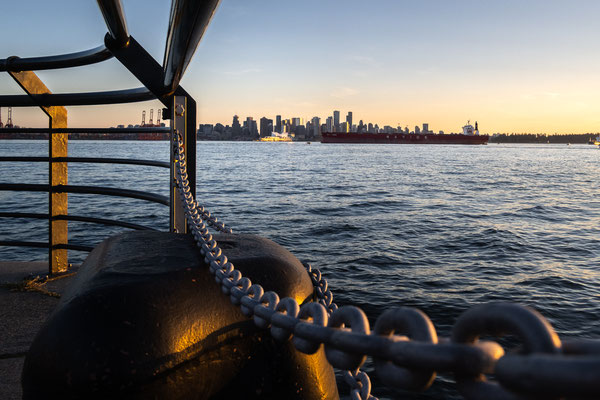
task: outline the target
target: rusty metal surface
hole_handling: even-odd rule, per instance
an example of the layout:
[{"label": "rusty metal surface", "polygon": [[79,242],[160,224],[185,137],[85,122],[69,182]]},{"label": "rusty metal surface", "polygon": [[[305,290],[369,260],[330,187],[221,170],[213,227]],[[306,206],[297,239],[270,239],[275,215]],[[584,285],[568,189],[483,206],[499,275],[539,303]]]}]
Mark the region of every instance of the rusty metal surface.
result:
[{"label": "rusty metal surface", "polygon": [[[68,221],[54,219],[55,216],[68,214],[68,194],[64,192],[56,192],[52,189],[57,185],[68,185],[68,164],[64,162],[55,162],[54,157],[68,157],[68,133],[57,133],[49,136],[49,266],[49,272],[52,274],[66,271],[68,266],[68,256],[66,248],[57,248],[57,245],[68,245]],[[49,90],[33,71],[14,72],[9,71],[9,73],[28,95],[33,96],[43,94],[52,94]],[[67,128],[67,109],[62,106],[39,106],[49,116],[49,129]]]}]

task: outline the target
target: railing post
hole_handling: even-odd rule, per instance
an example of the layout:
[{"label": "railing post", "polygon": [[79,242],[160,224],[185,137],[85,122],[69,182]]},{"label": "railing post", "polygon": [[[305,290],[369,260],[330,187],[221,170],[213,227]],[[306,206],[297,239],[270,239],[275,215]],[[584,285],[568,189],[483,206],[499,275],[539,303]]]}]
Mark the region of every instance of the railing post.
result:
[{"label": "railing post", "polygon": [[[54,162],[55,157],[68,157],[68,133],[49,133],[49,262],[49,273],[53,274],[66,271],[68,267],[68,256],[67,249],[63,247],[68,243],[68,220],[55,220],[56,216],[68,214],[68,193],[54,193],[53,188],[58,185],[68,185],[68,164],[64,162]],[[51,94],[49,90],[33,71],[12,72],[8,72],[28,95]],[[49,128],[53,129],[60,128],[67,128],[67,111],[65,107],[59,106],[39,106],[49,116]]]},{"label": "railing post", "polygon": [[[176,132],[182,135],[184,143],[184,151],[186,159],[188,176],[192,193],[195,197],[196,179],[196,133],[195,129],[196,121],[196,103],[190,96],[174,95],[172,104],[171,135],[171,139]],[[181,199],[176,186],[176,175],[174,163],[174,151],[172,150],[170,155],[171,163],[170,186],[170,232],[187,233],[188,231]]]}]

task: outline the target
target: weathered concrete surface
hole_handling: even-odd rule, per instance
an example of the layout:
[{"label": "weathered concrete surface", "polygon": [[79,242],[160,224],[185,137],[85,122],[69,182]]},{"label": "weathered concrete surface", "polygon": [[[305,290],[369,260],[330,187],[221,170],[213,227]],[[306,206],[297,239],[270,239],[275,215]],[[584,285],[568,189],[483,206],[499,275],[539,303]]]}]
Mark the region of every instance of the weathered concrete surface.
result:
[{"label": "weathered concrete surface", "polygon": [[[22,392],[20,382],[20,377],[25,355],[31,344],[33,339],[45,320],[58,303],[59,299],[41,291],[25,291],[24,280],[37,276],[44,277],[48,274],[48,262],[0,262],[0,399],[22,399]],[[29,289],[33,290],[37,286],[38,289],[60,294],[64,292],[67,285],[72,279],[71,275],[39,285],[29,285]]]}]

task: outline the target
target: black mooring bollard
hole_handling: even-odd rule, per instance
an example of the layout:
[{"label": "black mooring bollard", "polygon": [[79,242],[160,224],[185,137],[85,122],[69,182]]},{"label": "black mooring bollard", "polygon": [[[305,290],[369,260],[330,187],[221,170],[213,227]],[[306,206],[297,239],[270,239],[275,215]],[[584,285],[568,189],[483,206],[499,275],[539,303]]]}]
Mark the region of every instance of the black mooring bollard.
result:
[{"label": "black mooring bollard", "polygon": [[[55,310],[38,333],[26,357],[22,378],[24,399],[56,397],[67,398],[125,398],[196,399],[217,398],[338,399],[334,374],[322,351],[310,356],[296,351],[290,342],[280,343],[242,314],[238,306],[232,305],[201,260],[196,245],[190,236],[153,232],[133,232],[109,238],[96,247],[83,264],[73,282]],[[217,235],[217,240],[226,255],[243,274],[268,290],[274,290],[282,297],[294,297],[300,304],[311,300],[313,291],[310,279],[302,265],[291,253],[270,240],[250,235]]]}]

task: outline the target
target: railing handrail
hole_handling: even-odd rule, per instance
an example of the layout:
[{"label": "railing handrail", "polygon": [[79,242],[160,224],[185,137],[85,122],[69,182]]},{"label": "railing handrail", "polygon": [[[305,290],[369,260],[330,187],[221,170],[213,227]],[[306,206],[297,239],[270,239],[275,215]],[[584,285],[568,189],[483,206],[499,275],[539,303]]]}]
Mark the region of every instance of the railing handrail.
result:
[{"label": "railing handrail", "polygon": [[[148,166],[164,168],[170,168],[169,162],[151,160],[135,159],[111,158],[80,157],[79,157],[56,157],[51,160],[55,162],[80,163],[97,163],[120,164],[131,165]],[[10,156],[0,156],[0,162],[49,162],[51,157]]]},{"label": "railing handrail", "polygon": [[51,56],[34,57],[22,58],[15,56],[4,59],[0,59],[0,72],[9,71],[40,70],[59,69],[88,65],[101,62],[109,59],[113,57],[112,53],[107,49],[104,44],[95,48],[78,52]]},{"label": "railing handrail", "polygon": [[110,35],[113,41],[124,47],[128,42],[129,35],[124,12],[120,0],[97,0],[98,5],[104,18]]},{"label": "railing handrail", "polygon": [[[136,230],[140,230],[157,231],[157,229],[137,224],[121,221],[109,219],[83,216],[69,215],[56,215],[51,218],[55,220],[62,220],[82,222],[94,223],[112,226],[118,226]],[[50,215],[46,213],[18,213],[0,212],[0,218],[16,218],[39,219],[46,219],[50,218]]]},{"label": "railing handrail", "polygon": [[49,192],[51,187],[53,193],[66,193],[89,194],[93,194],[133,198],[152,202],[169,206],[169,198],[165,196],[136,190],[110,187],[78,185],[59,185],[51,186],[47,184],[20,184],[0,183],[0,191],[13,191]]},{"label": "railing handrail", "polygon": [[[50,244],[47,242],[21,241],[0,241],[0,246],[28,247],[41,248],[49,248]],[[62,249],[80,251],[91,252],[93,249],[93,247],[84,245],[72,244],[59,244],[52,247],[58,249]]]},{"label": "railing handrail", "polygon": [[[102,187],[68,185],[68,162],[81,162],[115,163],[166,167],[166,163],[147,160],[133,160],[68,157],[67,146],[70,133],[94,134],[99,133],[136,133],[140,132],[171,133],[176,129],[185,136],[185,151],[190,153],[190,181],[195,186],[196,114],[195,100],[178,84],[220,1],[173,0],[164,62],[161,66],[128,32],[124,10],[120,0],[96,0],[109,31],[104,37],[104,45],[85,51],[52,56],[21,58],[14,56],[0,60],[0,71],[6,71],[28,95],[0,95],[0,107],[40,107],[49,118],[49,127],[58,129],[24,128],[3,129],[1,133],[17,132],[29,134],[46,134],[49,141],[49,158],[3,158],[3,161],[49,161],[49,185],[15,184],[0,184],[0,190],[47,191],[50,195],[48,219],[50,242],[68,247],[68,226],[66,221],[56,221],[68,206],[66,193],[100,194],[141,199],[170,206],[169,231],[184,233],[188,229],[182,217],[178,194],[174,189],[173,155],[171,155],[170,170],[169,197],[134,190]],[[81,93],[52,93],[32,70],[55,69],[86,65],[103,61],[114,57],[136,77],[144,87],[131,89]],[[159,99],[166,108],[162,113],[164,121],[171,120],[170,128],[137,128],[105,129],[67,128],[67,112],[65,106],[80,106],[137,102]],[[51,245],[49,256],[50,273],[63,271],[66,267],[67,251],[53,251],[57,245]]]},{"label": "railing handrail", "polygon": [[80,93],[47,94],[33,95],[4,95],[0,96],[0,106],[21,107],[46,106],[75,106],[94,105],[113,104],[137,102],[147,101],[157,99],[154,94],[144,87],[141,88],[107,91]]},{"label": "railing handrail", "polygon": [[23,128],[19,127],[5,128],[0,128],[0,133],[31,133],[35,134],[50,133],[54,134],[75,133],[104,134],[105,133],[115,134],[126,133],[169,133],[171,128],[159,126],[161,127],[149,127],[127,128],[51,128]]}]

